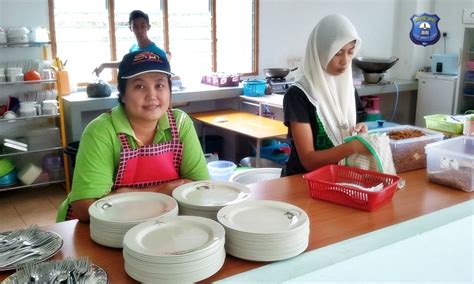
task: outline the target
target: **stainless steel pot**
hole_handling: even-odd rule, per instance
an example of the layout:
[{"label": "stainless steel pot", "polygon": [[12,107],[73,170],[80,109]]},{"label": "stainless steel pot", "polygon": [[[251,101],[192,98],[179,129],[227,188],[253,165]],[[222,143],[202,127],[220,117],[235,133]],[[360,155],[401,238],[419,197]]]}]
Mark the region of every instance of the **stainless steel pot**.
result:
[{"label": "stainless steel pot", "polygon": [[296,67],[291,69],[287,68],[268,68],[264,69],[265,75],[268,78],[285,78],[289,73],[298,69],[298,67]]}]

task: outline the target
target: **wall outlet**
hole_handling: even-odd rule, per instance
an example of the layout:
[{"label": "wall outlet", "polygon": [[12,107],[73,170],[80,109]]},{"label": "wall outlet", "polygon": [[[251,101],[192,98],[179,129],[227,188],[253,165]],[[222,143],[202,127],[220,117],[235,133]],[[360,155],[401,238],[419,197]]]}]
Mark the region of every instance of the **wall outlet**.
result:
[{"label": "wall outlet", "polygon": [[463,23],[466,24],[474,24],[474,9],[472,8],[465,8],[463,11]]}]

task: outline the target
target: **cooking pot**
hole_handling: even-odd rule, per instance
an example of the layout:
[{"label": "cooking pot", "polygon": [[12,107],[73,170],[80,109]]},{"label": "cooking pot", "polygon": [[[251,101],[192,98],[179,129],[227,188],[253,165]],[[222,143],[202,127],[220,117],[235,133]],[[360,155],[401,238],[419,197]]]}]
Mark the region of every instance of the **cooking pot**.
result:
[{"label": "cooking pot", "polygon": [[106,82],[102,80],[96,80],[95,82],[91,83],[88,85],[86,90],[88,97],[109,97],[111,94],[111,89],[110,85]]},{"label": "cooking pot", "polygon": [[264,69],[265,75],[268,78],[282,78],[286,77],[289,73],[298,69],[298,67],[296,67],[291,69],[287,68],[268,68]]}]

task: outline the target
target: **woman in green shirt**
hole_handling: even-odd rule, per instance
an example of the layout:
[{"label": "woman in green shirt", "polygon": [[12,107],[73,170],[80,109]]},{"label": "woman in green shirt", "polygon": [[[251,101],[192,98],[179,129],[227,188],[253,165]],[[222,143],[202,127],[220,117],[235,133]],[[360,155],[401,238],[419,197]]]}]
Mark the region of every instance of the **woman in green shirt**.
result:
[{"label": "woman in green shirt", "polygon": [[85,222],[89,221],[88,207],[97,199],[113,193],[129,192],[134,190],[158,192],[170,194],[174,188],[189,181],[210,179],[206,163],[192,120],[184,111],[170,109],[171,96],[170,67],[166,57],[147,51],[138,51],[125,55],[120,65],[118,77],[119,105],[107,113],[102,114],[88,125],[82,135],[76,161],[72,190],[61,206],[56,221],[62,221],[76,218]]}]

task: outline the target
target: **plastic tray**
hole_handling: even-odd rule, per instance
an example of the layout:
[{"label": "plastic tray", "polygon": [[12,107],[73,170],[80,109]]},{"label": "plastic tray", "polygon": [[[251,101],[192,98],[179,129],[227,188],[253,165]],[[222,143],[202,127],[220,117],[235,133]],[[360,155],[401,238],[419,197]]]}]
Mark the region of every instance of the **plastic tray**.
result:
[{"label": "plastic tray", "polygon": [[[398,176],[391,175],[350,167],[338,165],[328,165],[306,174],[303,177],[306,181],[312,198],[324,200],[351,207],[368,211],[372,211],[391,201],[396,189],[399,180]],[[350,183],[365,187],[371,187],[383,183],[384,186],[382,190],[374,192],[339,184],[337,183]]]},{"label": "plastic tray", "polygon": [[427,128],[430,129],[442,131],[456,134],[460,134],[463,132],[463,128],[464,124],[463,123],[459,117],[455,117],[455,118],[460,120],[460,122],[452,122],[447,120],[449,116],[450,115],[440,114],[434,114],[436,115],[432,115],[426,116],[424,117],[426,125]]}]

